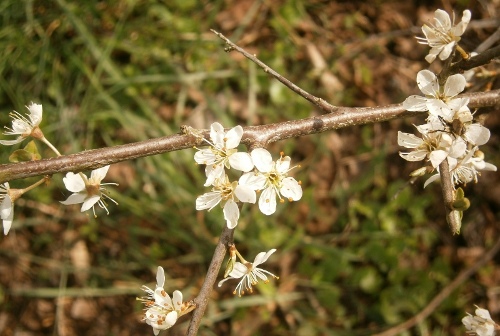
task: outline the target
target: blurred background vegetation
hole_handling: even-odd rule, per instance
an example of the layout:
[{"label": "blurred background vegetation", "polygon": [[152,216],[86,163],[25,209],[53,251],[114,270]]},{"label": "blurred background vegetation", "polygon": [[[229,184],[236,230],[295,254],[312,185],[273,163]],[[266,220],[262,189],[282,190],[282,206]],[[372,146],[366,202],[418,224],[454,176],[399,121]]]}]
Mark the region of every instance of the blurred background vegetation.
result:
[{"label": "blurred background vegetation", "polygon": [[[177,133],[182,124],[204,129],[217,120],[227,127],[262,124],[312,116],[321,113],[238,54],[223,52],[224,45],[208,29],[217,29],[301,87],[339,106],[374,106],[401,102],[410,94],[418,93],[415,83],[416,72],[429,66],[424,60],[428,47],[417,44],[414,35],[420,33],[418,26],[430,20],[437,8],[455,12],[458,19],[467,7],[481,24],[468,28],[462,42],[465,49],[472,50],[497,29],[499,1],[366,1],[152,0],[72,1],[66,0],[3,0],[0,4],[0,123],[10,126],[9,111],[27,112],[25,105],[32,101],[43,104],[42,130],[63,154],[121,144]],[[263,216],[256,207],[244,206],[234,239],[238,249],[251,261],[258,252],[279,249],[265,265],[281,279],[258,285],[253,295],[233,297],[234,282],[215,289],[199,335],[369,335],[411,318],[497,240],[498,234],[500,189],[497,172],[484,173],[477,185],[467,185],[466,192],[473,206],[465,214],[462,234],[453,237],[446,225],[438,184],[422,190],[423,181],[408,185],[408,174],[420,166],[398,158],[397,130],[413,132],[413,125],[424,121],[417,118],[348,129],[277,143],[270,148],[276,157],[282,150],[303,167],[292,172],[303,183],[304,195],[302,201],[280,205],[275,216]],[[186,300],[196,297],[224,222],[221,208],[208,212],[195,212],[195,198],[205,192],[203,168],[194,164],[192,149],[112,165],[105,182],[118,182],[120,186],[109,188],[120,206],[110,205],[110,215],[80,213],[78,206],[61,206],[58,202],[69,196],[60,176],[54,176],[49,186],[32,191],[16,203],[14,225],[8,236],[0,238],[0,335],[151,335],[151,328],[141,321],[140,285],[154,286],[156,266],[163,266],[167,274],[166,291],[181,289]],[[401,335],[464,335],[460,319],[477,304],[490,310],[497,321],[500,313],[500,258],[496,258],[448,297],[428,318]],[[497,165],[499,115],[483,113],[485,125],[492,130],[492,137],[484,150],[488,161]],[[183,335],[190,317],[183,317],[167,334]],[[499,86],[492,78],[474,82],[473,90]],[[17,146],[0,150],[2,163]],[[11,182],[12,187],[23,187],[35,180]],[[45,157],[53,156],[45,146],[38,144]],[[438,72],[439,61],[429,67]]]}]

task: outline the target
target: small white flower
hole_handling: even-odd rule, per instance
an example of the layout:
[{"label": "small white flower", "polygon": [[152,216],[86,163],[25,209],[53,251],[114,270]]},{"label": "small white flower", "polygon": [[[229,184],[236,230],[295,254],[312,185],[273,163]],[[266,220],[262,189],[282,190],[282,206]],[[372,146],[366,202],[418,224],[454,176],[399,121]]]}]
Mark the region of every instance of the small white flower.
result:
[{"label": "small white flower", "polygon": [[[464,141],[459,138],[454,139],[451,135],[440,131],[435,131],[423,134],[421,138],[409,133],[406,133],[398,131],[398,145],[415,150],[408,152],[400,152],[400,156],[404,159],[410,161],[420,161],[427,158],[435,169],[438,165],[449,156],[458,157],[464,153],[466,149],[466,145]],[[423,128],[419,128],[420,131]]]},{"label": "small white flower", "polygon": [[302,189],[299,183],[293,178],[288,176],[288,172],[295,167],[290,168],[290,157],[281,155],[280,159],[275,162],[273,161],[270,153],[266,150],[262,148],[257,148],[250,153],[258,173],[250,172],[242,175],[239,181],[240,185],[245,185],[255,190],[263,190],[259,199],[259,209],[266,215],[272,215],[276,210],[276,195],[283,202],[282,196],[290,201],[298,201],[302,196]]},{"label": "small white flower", "polygon": [[2,201],[0,206],[0,210],[1,218],[3,221],[3,227],[4,235],[8,234],[12,224],[14,213],[14,201],[13,203],[10,194],[9,196],[10,187],[8,182],[6,182],[2,185],[0,185],[0,198]]},{"label": "small white flower", "polygon": [[241,279],[233,293],[241,297],[247,291],[251,294],[253,291],[252,286],[257,284],[262,279],[265,283],[269,282],[267,275],[277,279],[280,279],[270,272],[261,268],[257,267],[267,261],[270,255],[274,253],[277,249],[272,249],[267,252],[260,252],[255,258],[253,263],[250,263],[244,260],[244,263],[236,262],[234,264],[233,270],[229,273],[229,277],[219,282],[218,286],[221,287],[224,282],[231,279]]},{"label": "small white flower", "polygon": [[[38,127],[42,119],[42,105],[33,103],[32,103],[27,107],[29,111],[29,115],[26,117],[15,111],[9,114],[13,120],[12,123],[12,128],[4,127],[8,130],[3,134],[8,135],[18,135],[17,139],[13,140],[0,140],[0,144],[7,145],[13,145],[19,143],[29,136],[34,135],[33,133],[40,129]],[[36,135],[39,137],[41,133]]]},{"label": "small white flower", "polygon": [[103,186],[106,185],[118,185],[115,183],[107,183],[101,184],[101,182],[104,178],[110,166],[108,165],[92,171],[89,179],[82,173],[76,174],[69,172],[63,180],[66,187],[69,191],[74,192],[66,200],[61,202],[62,204],[67,205],[82,203],[81,212],[87,211],[88,209],[92,208],[95,216],[95,211],[94,206],[96,203],[109,214],[105,201],[106,198],[117,204],[117,202],[107,195],[106,190]]},{"label": "small white flower", "polygon": [[462,319],[462,323],[463,323],[466,329],[468,334],[476,335],[481,336],[494,336],[495,334],[496,323],[492,320],[489,311],[485,309],[480,308],[476,306],[475,314],[474,316],[468,313],[468,315]]},{"label": "small white flower", "polygon": [[452,119],[454,111],[452,109],[449,105],[450,101],[461,92],[464,90],[466,83],[465,77],[460,74],[453,75],[447,78],[444,87],[440,87],[437,76],[429,70],[421,70],[417,75],[417,83],[421,91],[426,96],[421,96],[413,95],[408,97],[403,103],[403,107],[409,111],[429,111],[430,114],[436,117],[441,117],[447,120]]},{"label": "small white flower", "polygon": [[417,37],[419,43],[429,45],[431,49],[425,59],[431,64],[439,54],[440,60],[444,60],[448,58],[453,50],[453,48],[460,39],[471,19],[471,12],[468,10],[464,10],[461,22],[456,25],[450,19],[449,15],[444,10],[439,9],[435,11],[435,18],[434,16],[435,24],[430,25],[424,24],[422,28],[425,38]]},{"label": "small white flower", "polygon": [[211,145],[208,149],[201,149],[195,154],[194,158],[197,163],[206,165],[205,171],[207,178],[205,186],[209,186],[213,184],[215,180],[223,177],[225,173],[224,168],[233,168],[240,171],[249,172],[254,166],[251,158],[249,154],[245,152],[238,152],[236,148],[240,143],[243,132],[243,128],[239,125],[226,132],[221,124],[216,122],[211,125],[211,130],[210,134],[211,142],[206,141]]},{"label": "small white flower", "polygon": [[478,175],[480,175],[479,171],[495,171],[498,169],[492,164],[484,161],[484,154],[476,148],[471,149],[462,159],[448,158],[450,170],[454,184],[466,184],[473,181],[477,184],[477,179]]},{"label": "small white flower", "polygon": [[231,183],[226,174],[224,177],[216,179],[213,185],[212,192],[206,193],[200,196],[196,200],[196,210],[203,210],[208,209],[209,212],[212,209],[218,204],[222,202],[224,217],[226,220],[228,228],[233,229],[238,223],[240,212],[237,203],[238,201],[250,203],[256,203],[256,196],[255,191],[248,187],[243,185],[239,185],[237,181]]},{"label": "small white flower", "polygon": [[165,292],[164,287],[165,278],[163,267],[158,267],[157,274],[157,283],[154,291],[146,286],[142,286],[142,289],[147,293],[146,297],[140,299],[145,305],[147,310],[146,310],[144,319],[148,325],[152,326],[154,335],[158,335],[161,330],[165,330],[171,328],[177,321],[178,317],[186,313],[187,306],[189,305],[182,302],[183,296],[181,292],[177,290],[173,292],[172,298]]}]

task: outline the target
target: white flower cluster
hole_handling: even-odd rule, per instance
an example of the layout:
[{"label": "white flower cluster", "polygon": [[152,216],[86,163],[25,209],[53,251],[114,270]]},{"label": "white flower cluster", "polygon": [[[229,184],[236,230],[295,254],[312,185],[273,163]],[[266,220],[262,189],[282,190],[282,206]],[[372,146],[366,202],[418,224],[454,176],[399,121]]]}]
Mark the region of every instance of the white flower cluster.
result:
[{"label": "white flower cluster", "polygon": [[[442,86],[437,76],[429,70],[422,70],[417,75],[417,84],[424,96],[410,96],[403,103],[403,107],[409,111],[428,111],[426,124],[415,127],[422,136],[418,137],[410,133],[398,132],[398,144],[412,150],[405,152],[401,152],[399,156],[409,161],[417,161],[426,160],[430,162],[429,171],[439,170],[439,165],[447,159],[454,186],[476,181],[482,170],[496,171],[496,167],[484,161],[484,155],[477,147],[484,144],[490,139],[490,131],[480,124],[474,121],[473,115],[468,107],[469,98],[457,98],[458,94],[464,90],[466,85],[466,78],[460,74],[455,74],[448,77]],[[427,38],[420,38],[420,43],[428,44],[432,49],[426,59],[431,63],[438,54],[441,60],[448,58],[459,40],[470,20],[470,11],[466,10],[460,23],[453,27],[447,12],[438,9],[435,13],[436,24],[431,26],[424,25],[422,29]],[[439,173],[426,180],[424,187],[439,178]]]},{"label": "white flower cluster", "polygon": [[[290,167],[290,157],[281,155],[280,159],[273,161],[271,155],[267,150],[260,148],[255,149],[249,154],[245,152],[238,152],[237,148],[243,135],[243,130],[242,126],[237,126],[226,132],[221,124],[216,122],[211,125],[210,137],[211,141],[205,140],[210,146],[205,149],[199,149],[194,158],[197,163],[206,165],[205,171],[207,179],[204,186],[212,186],[212,191],[199,196],[196,200],[196,210],[210,210],[220,203],[223,208],[224,217],[228,228],[236,227],[240,214],[238,202],[255,204],[257,198],[256,191],[262,191],[259,200],[259,208],[265,215],[272,215],[276,210],[276,196],[284,203],[284,197],[290,201],[298,201],[302,196],[302,189],[299,182],[288,176],[288,172],[295,167]],[[244,173],[237,181],[231,181],[226,173],[226,169],[235,169]]]},{"label": "white flower cluster", "polygon": [[158,335],[161,330],[165,330],[171,328],[176,322],[179,317],[189,312],[195,308],[194,303],[190,302],[183,303],[183,296],[181,292],[177,290],[173,292],[172,298],[165,292],[164,288],[165,278],[163,267],[158,267],[157,272],[157,282],[155,290],[153,290],[146,286],[141,287],[147,294],[147,296],[139,299],[144,303],[146,311],[144,319],[148,325],[152,326],[154,335]]},{"label": "white flower cluster", "polygon": [[489,311],[487,310],[476,306],[475,314],[474,316],[468,313],[462,320],[468,334],[472,335],[485,336],[492,336],[496,335],[497,324],[491,319]]}]

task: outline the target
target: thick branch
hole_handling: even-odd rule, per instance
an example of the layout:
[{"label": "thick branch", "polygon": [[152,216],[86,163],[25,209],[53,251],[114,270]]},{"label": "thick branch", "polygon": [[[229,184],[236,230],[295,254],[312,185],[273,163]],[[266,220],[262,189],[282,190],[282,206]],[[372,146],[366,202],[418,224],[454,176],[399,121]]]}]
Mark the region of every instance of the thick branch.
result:
[{"label": "thick branch", "polygon": [[[90,150],[70,155],[36,161],[0,165],[0,183],[34,176],[49,175],[57,173],[75,172],[94,169],[114,163],[194,147],[199,141],[195,136],[189,135],[177,134],[129,144],[99,149]],[[381,107],[364,108],[335,107],[334,112],[314,117],[266,125],[244,127],[244,134],[242,140],[247,146],[264,147],[271,143],[290,138],[319,133],[351,126],[380,122],[405,117],[414,116],[415,112],[406,112],[400,103]],[[500,105],[500,90],[462,95],[459,97],[470,97],[469,107],[473,108]]]}]

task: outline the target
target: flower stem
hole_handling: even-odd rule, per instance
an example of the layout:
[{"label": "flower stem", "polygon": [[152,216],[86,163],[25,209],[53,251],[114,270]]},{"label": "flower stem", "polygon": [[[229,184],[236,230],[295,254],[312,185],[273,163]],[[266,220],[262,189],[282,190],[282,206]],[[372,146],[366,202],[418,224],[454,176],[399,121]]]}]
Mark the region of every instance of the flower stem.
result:
[{"label": "flower stem", "polygon": [[49,142],[51,141],[49,141],[44,137],[40,138],[40,140],[46,144],[58,157],[62,156],[58,150]]}]

